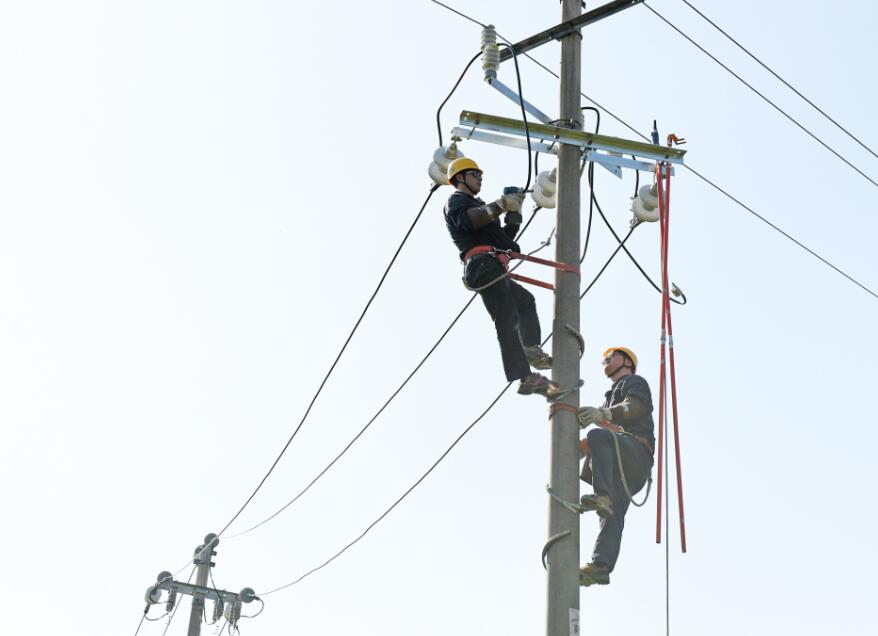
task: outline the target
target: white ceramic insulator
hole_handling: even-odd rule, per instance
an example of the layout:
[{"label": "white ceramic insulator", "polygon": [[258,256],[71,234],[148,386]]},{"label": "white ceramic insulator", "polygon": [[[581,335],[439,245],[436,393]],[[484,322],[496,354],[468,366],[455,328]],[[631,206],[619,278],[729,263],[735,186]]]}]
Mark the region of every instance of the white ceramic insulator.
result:
[{"label": "white ceramic insulator", "polygon": [[554,193],[548,194],[538,185],[532,190],[531,197],[535,204],[543,208],[552,209],[556,207],[556,198]]},{"label": "white ceramic insulator", "polygon": [[490,78],[496,78],[500,60],[500,52],[497,43],[497,34],[492,24],[488,26],[482,30],[481,36],[482,64],[486,80]]},{"label": "white ceramic insulator", "polygon": [[649,222],[655,222],[659,220],[659,209],[646,203],[639,195],[633,200],[631,210],[636,218],[642,221]]},{"label": "white ceramic insulator", "polygon": [[555,168],[550,171],[539,172],[537,179],[537,184],[543,191],[547,195],[553,195],[556,190],[556,176],[557,172]]},{"label": "white ceramic insulator", "polygon": [[655,185],[644,185],[639,189],[638,194],[639,196],[647,206],[654,207],[658,206],[657,190]]},{"label": "white ceramic insulator", "polygon": [[448,185],[447,172],[447,168],[443,169],[435,162],[431,162],[428,169],[428,173],[433,182],[439,185]]},{"label": "white ceramic insulator", "polygon": [[439,147],[434,151],[433,160],[439,167],[443,171],[447,170],[449,164],[455,159],[460,158],[465,156],[458,148],[456,143],[453,143],[448,146],[443,146]]}]

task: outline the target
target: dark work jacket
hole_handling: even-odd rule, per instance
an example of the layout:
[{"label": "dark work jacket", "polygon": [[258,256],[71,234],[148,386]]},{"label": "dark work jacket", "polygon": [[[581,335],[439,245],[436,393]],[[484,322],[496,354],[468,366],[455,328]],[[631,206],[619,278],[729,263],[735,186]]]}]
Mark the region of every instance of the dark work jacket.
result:
[{"label": "dark work jacket", "polygon": [[459,251],[461,260],[467,251],[478,245],[487,245],[501,249],[520,252],[520,248],[514,240],[519,228],[519,224],[508,224],[503,227],[497,219],[484,226],[478,228],[474,228],[466,210],[486,205],[483,200],[460,191],[455,191],[449,198],[445,206],[444,213],[447,228],[455,245]]},{"label": "dark work jacket", "polygon": [[625,431],[634,435],[646,438],[655,449],[654,424],[652,415],[653,407],[650,390],[645,378],[635,374],[624,377],[616,382],[605,395],[604,407],[612,407],[621,403],[629,396],[636,398],[644,407],[646,414],[638,417],[614,423],[622,425]]}]

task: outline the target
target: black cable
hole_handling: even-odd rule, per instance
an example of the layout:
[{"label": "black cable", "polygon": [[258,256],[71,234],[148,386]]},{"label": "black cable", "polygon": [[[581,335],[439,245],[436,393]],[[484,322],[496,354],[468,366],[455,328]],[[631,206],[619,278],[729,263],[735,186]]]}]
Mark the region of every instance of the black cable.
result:
[{"label": "black cable", "polygon": [[257,486],[239,509],[223,528],[217,536],[221,536],[238,517],[249,504],[271,474],[281,459],[306,420],[317,399],[369,309],[402,249],[421,217],[429,201],[440,185],[433,184],[425,200],[405,234],[384,271],[378,283],[340,349],[329,369],[323,378],[300,421],[276,458]]},{"label": "black cable", "polygon": [[674,30],[748,88],[822,146],[855,171],[877,188],[878,183],[861,170],[794,118],[723,63],[648,4],[645,2],[641,2],[645,7]]},{"label": "black cable", "polygon": [[847,279],[865,291],[872,296],[878,299],[878,293],[867,287],[796,239],[779,227],[758,213],[712,181],[708,179],[693,168],[687,165],[686,168],[695,175],[722,194],[792,242]]},{"label": "black cable", "polygon": [[[602,219],[621,248],[644,277],[657,292],[662,293],[662,289],[655,283],[624,244],[624,241],[620,238],[603,212],[599,202],[595,199],[595,205]],[[684,295],[682,301],[672,297],[668,299],[672,302],[681,305],[688,304]]]},{"label": "black cable", "polygon": [[526,191],[530,188],[531,182],[532,156],[532,148],[531,139],[529,131],[529,126],[524,105],[524,100],[523,96],[521,79],[518,61],[518,55],[513,46],[508,43],[504,43],[512,55],[515,67],[520,108],[521,108],[522,118],[526,137],[527,145],[528,167],[526,184],[523,189]]},{"label": "black cable", "polygon": [[[423,482],[426,478],[445,458],[470,431],[489,413],[511,386],[513,382],[508,382],[482,413],[465,428],[452,443],[426,471],[397,499],[357,537],[321,564],[292,581],[268,591],[260,594],[260,596],[265,596],[294,586],[312,574],[326,567],[354,545],[364,538],[368,532],[387,516],[394,509],[419,485]],[[551,332],[541,343],[542,347],[550,340],[553,334]],[[591,288],[606,268],[606,264],[589,287]],[[610,262],[619,249],[610,258]],[[585,291],[580,297],[584,297]]]},{"label": "black cable", "polygon": [[[589,245],[593,221],[593,210],[594,196],[590,196],[589,203],[589,208],[587,228],[583,249],[579,263],[581,266],[586,257]],[[584,106],[580,110],[589,110],[594,112],[596,116],[595,134],[598,134],[600,129],[600,111],[594,107]],[[588,173],[588,181],[590,190],[593,194],[594,180],[593,182],[594,172],[594,162],[589,162]]]},{"label": "black cable", "polygon": [[[251,527],[229,538],[235,538],[245,535],[274,519],[299,499],[342,457],[365,432],[383,412],[427,361],[456,324],[475,299],[478,294],[473,294],[433,345],[415,367],[366,424],[330,463],[325,467],[295,496],[283,506],[268,517]],[[536,209],[527,224],[519,233],[516,240],[521,238],[536,214]],[[537,251],[549,243],[545,242]]]},{"label": "black cable", "polygon": [[788,82],[724,30],[687,0],[681,1],[727,38],[751,58],[802,99],[816,110],[853,140],[875,157],[878,158],[878,154],[847,129]]},{"label": "black cable", "polygon": [[473,302],[478,294],[473,294],[449,325],[421,360],[372,417],[332,461],[326,466],[294,497],[282,507],[271,515],[253,526],[229,538],[239,537],[256,529],[274,519],[302,496],[345,454],[383,412],[427,361]]},{"label": "black cable", "polygon": [[443,7],[452,12],[482,27],[482,28],[486,28],[487,25],[484,24],[467,15],[460,12],[447,5],[442,3],[437,0],[429,0],[433,3]]},{"label": "black cable", "polygon": [[620,242],[609,258],[591,282],[582,293],[580,296],[580,300],[588,293],[604,272],[618,253],[618,252],[622,250],[628,239],[639,224],[630,228],[627,234]]},{"label": "black cable", "polygon": [[467,64],[456,82],[449,93],[439,106],[436,113],[436,121],[439,139],[439,146],[442,146],[443,142],[443,137],[440,119],[442,109],[452,96],[456,90],[473,63],[481,56],[482,52],[479,50]]},{"label": "black cable", "polygon": [[512,384],[510,381],[492,401],[486,409],[468,426],[462,432],[419,479],[402,494],[397,500],[374,521],[356,538],[320,565],[310,570],[293,581],[263,593],[259,596],[265,596],[293,586],[312,574],[322,569],[331,563],[351,547],[364,538],[369,531],[382,520],[418,486],[423,482],[426,478],[454,448],[487,414],[507,391]]}]

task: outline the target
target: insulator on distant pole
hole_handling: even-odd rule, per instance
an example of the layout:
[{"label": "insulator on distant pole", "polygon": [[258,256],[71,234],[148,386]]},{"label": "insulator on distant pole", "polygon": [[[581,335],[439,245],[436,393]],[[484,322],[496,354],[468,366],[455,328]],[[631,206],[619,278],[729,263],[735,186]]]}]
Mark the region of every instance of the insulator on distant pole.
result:
[{"label": "insulator on distant pole", "polygon": [[539,207],[552,209],[556,207],[557,170],[554,168],[550,171],[544,171],[538,174],[535,185],[531,194],[532,199]]},{"label": "insulator on distant pole", "polygon": [[147,589],[145,596],[145,600],[148,605],[156,604],[160,602],[161,596],[161,589],[156,586],[152,586]]},{"label": "insulator on distant pole", "polygon": [[648,222],[654,222],[659,220],[659,212],[658,205],[657,190],[655,185],[643,185],[638,192],[638,196],[633,199],[631,209],[636,219]]},{"label": "insulator on distant pole", "polygon": [[241,615],[241,600],[235,600],[235,601],[226,605],[225,613],[225,617],[228,621],[230,625],[234,626],[237,625]]},{"label": "insulator on distant pole", "polygon": [[223,613],[224,604],[221,598],[214,599],[214,602],[212,620],[213,623],[216,623],[222,617]]},{"label": "insulator on distant pole", "polygon": [[172,589],[169,591],[168,598],[166,604],[166,612],[171,612],[176,604],[177,593],[176,589]]},{"label": "insulator on distant pole", "polygon": [[499,67],[500,59],[500,52],[497,43],[497,33],[493,25],[488,25],[483,29],[481,34],[482,64],[486,81],[496,78]]},{"label": "insulator on distant pole", "polygon": [[458,149],[456,142],[453,142],[447,146],[442,146],[436,149],[433,154],[433,160],[428,168],[428,174],[436,185],[447,185],[447,169],[452,160],[466,156]]}]

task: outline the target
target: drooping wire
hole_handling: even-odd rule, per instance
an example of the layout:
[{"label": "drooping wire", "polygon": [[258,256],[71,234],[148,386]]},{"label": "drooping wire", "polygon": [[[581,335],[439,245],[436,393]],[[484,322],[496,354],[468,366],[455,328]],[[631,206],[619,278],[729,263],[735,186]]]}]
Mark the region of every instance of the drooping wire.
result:
[{"label": "drooping wire", "polygon": [[[262,592],[259,596],[265,596],[292,587],[311,575],[324,568],[334,561],[350,548],[364,538],[369,531],[385,518],[438,466],[459,443],[493,408],[508,390],[513,383],[509,382],[501,390],[482,413],[465,428],[452,443],[427,470],[414,483],[356,538],[321,564],[312,569],[290,582],[272,589],[267,592]],[[618,252],[618,247],[607,263],[589,287],[591,288]],[[543,347],[550,340],[553,334],[551,333],[540,343]],[[546,242],[541,247],[530,253],[532,254],[547,246]],[[586,291],[580,296],[581,300],[585,295]]]},{"label": "drooping wire", "polygon": [[486,25],[463,13],[437,0],[429,0],[433,3],[443,7],[448,10],[478,25],[483,28],[486,28]]},{"label": "drooping wire", "polygon": [[[580,261],[580,266],[585,260],[589,246],[593,220],[594,203],[595,198],[590,195],[589,202],[589,209],[587,225],[587,229]],[[580,111],[588,110],[594,112],[596,116],[595,134],[599,134],[601,117],[600,111],[596,108],[588,106],[583,106]],[[593,161],[588,164],[588,180],[590,191],[593,192],[594,182],[594,163]]]},{"label": "drooping wire", "polygon": [[873,156],[878,158],[878,154],[842,125],[798,90],[728,33],[687,0],[681,1],[717,30],[762,67],[797,95]]},{"label": "drooping wire", "polygon": [[456,90],[471,66],[483,53],[479,50],[471,59],[467,64],[459,77],[446,97],[439,106],[436,113],[436,122],[439,140],[439,145],[442,146],[443,142],[443,136],[440,118],[442,109],[452,96]]},{"label": "drooping wire", "polygon": [[790,115],[762,93],[708,51],[652,7],[646,1],[641,4],[650,11],[680,35],[706,55],[786,118],[813,139],[877,188],[878,183],[859,168]]},{"label": "drooping wire", "polygon": [[520,106],[527,144],[528,167],[526,184],[523,189],[526,191],[530,188],[531,182],[532,156],[532,145],[524,102],[521,78],[518,60],[518,54],[511,43],[505,42],[503,44],[507,47],[511,54],[514,62]]},{"label": "drooping wire", "polygon": [[428,194],[398,246],[380,278],[378,283],[361,312],[327,372],[323,378],[298,424],[269,468],[256,487],[238,510],[216,536],[221,536],[250,503],[272,473],[304,424],[316,401],[353,337],[382,286],[396,260],[421,217],[429,201],[439,186],[434,184],[430,189]]},{"label": "drooping wire", "polygon": [[292,505],[308,491],[317,481],[339,461],[377,419],[397,396],[427,361],[447,336],[476,298],[477,294],[473,294],[453,319],[446,329],[414,368],[378,410],[342,450],[297,494],[283,506],[271,515],[246,530],[232,536],[228,538],[236,538],[247,534],[274,519]]},{"label": "drooping wire", "polygon": [[874,291],[857,280],[789,234],[778,226],[742,202],[727,191],[697,171],[693,167],[686,165],[686,169],[729,199],[767,225],[835,271],[853,283],[872,296],[878,299],[878,294]]},{"label": "drooping wire", "polygon": [[[878,300],[878,294],[864,285],[794,238],[776,225],[769,221],[712,181],[703,176],[687,163],[684,167],[743,209],[761,220],[773,229],[843,276],[874,297]],[[645,141],[650,142],[650,138],[645,135],[598,102],[581,91],[581,96],[600,109],[626,128]],[[538,66],[557,79],[561,78],[557,73],[527,53],[522,54]],[[441,3],[435,2],[462,16],[463,14]],[[464,15],[464,17],[479,24],[476,20]],[[498,32],[498,38],[502,36]]]}]

